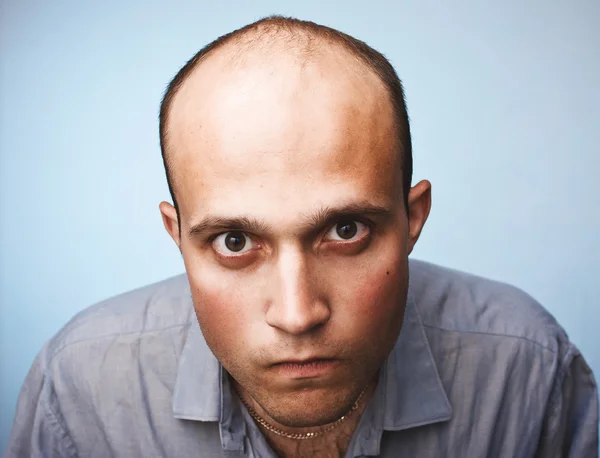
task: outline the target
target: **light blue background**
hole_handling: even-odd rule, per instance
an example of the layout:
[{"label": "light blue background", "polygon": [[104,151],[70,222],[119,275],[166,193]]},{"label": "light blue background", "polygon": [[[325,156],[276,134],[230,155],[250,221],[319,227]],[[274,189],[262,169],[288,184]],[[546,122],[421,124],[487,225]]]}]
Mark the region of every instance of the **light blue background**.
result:
[{"label": "light blue background", "polygon": [[367,41],[389,57],[405,83],[414,139],[415,178],[432,180],[435,206],[415,256],[516,284],[537,298],[558,318],[599,376],[600,265],[600,1],[565,1],[444,2],[402,1],[323,2],[319,1],[192,2],[42,1],[8,0],[0,5],[1,72],[0,77],[0,303],[0,451],[5,447],[19,388],[37,351],[73,314],[98,300],[184,271],[179,254],[162,227],[157,204],[168,195],[158,148],[157,111],[164,86],[186,60],[215,37],[270,13],[287,14],[333,26]]}]

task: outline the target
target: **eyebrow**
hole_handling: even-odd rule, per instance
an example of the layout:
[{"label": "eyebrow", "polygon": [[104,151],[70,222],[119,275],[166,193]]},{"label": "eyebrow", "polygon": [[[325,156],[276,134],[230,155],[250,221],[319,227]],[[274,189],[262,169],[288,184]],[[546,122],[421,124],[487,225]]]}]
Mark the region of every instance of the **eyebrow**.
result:
[{"label": "eyebrow", "polygon": [[[337,207],[325,206],[310,214],[302,216],[304,229],[308,232],[313,232],[340,219],[365,216],[380,216],[388,218],[392,216],[393,211],[391,207],[364,202],[365,203],[353,203]],[[248,216],[230,217],[207,215],[200,221],[192,225],[187,234],[193,238],[198,237],[209,232],[224,231],[236,231],[252,233],[268,233],[272,231],[267,223],[260,219]]]}]

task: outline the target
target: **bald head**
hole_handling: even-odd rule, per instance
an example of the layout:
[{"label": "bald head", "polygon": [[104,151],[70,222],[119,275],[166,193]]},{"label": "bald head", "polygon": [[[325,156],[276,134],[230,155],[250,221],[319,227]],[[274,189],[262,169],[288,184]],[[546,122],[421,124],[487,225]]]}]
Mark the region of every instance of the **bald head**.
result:
[{"label": "bald head", "polygon": [[[161,105],[160,118],[160,141],[170,192],[178,213],[180,200],[174,195],[179,178],[185,171],[184,162],[186,157],[202,154],[202,144],[219,145],[218,150],[233,152],[221,143],[246,135],[249,142],[253,137],[252,133],[261,132],[261,142],[255,146],[266,151],[270,136],[273,144],[281,144],[277,137],[287,137],[290,151],[302,149],[302,136],[310,136],[316,125],[330,124],[330,138],[321,139],[326,143],[339,142],[338,148],[351,148],[351,141],[383,142],[392,137],[395,159],[382,157],[379,165],[386,167],[392,159],[401,171],[402,194],[407,197],[412,175],[412,155],[409,126],[401,83],[389,62],[379,53],[362,42],[335,30],[309,22],[271,16],[219,38],[201,50],[183,67],[170,84]],[[363,126],[363,138],[352,138],[353,128],[358,123]],[[337,113],[334,121],[327,113]],[[357,158],[357,167],[361,167],[361,159]],[[266,125],[253,125],[257,121]]]}]

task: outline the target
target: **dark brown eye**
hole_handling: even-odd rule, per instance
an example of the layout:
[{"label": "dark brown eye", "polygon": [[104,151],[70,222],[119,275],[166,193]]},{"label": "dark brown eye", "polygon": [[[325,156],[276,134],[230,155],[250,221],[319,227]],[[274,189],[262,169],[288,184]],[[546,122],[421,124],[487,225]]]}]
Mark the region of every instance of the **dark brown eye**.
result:
[{"label": "dark brown eye", "polygon": [[353,238],[357,233],[358,229],[357,225],[355,221],[341,221],[336,226],[336,233],[340,238],[345,240]]},{"label": "dark brown eye", "polygon": [[229,232],[225,238],[225,245],[227,249],[233,252],[238,252],[244,249],[246,243],[246,239],[245,235],[241,232]]}]

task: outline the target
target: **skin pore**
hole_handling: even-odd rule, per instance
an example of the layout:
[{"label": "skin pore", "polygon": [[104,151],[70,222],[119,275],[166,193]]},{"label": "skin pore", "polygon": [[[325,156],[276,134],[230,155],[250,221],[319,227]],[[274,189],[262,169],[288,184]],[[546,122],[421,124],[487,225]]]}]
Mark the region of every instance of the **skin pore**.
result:
[{"label": "skin pore", "polygon": [[[383,84],[375,74],[340,47],[325,44],[309,55],[287,46],[263,45],[244,51],[243,64],[231,64],[234,52],[226,46],[202,62],[180,89],[172,104],[169,122],[169,152],[181,221],[172,205],[162,201],[160,208],[165,226],[183,254],[196,314],[206,342],[228,373],[244,400],[268,423],[287,432],[318,431],[348,412],[363,389],[368,387],[357,411],[337,428],[317,439],[297,441],[262,431],[279,456],[343,456],[360,416],[377,384],[378,369],[391,351],[401,329],[408,284],[408,259],[430,210],[430,184],[423,180],[410,190],[408,212],[403,199],[392,106]],[[284,360],[329,359],[328,368],[315,376],[300,376],[285,369]]]}]

